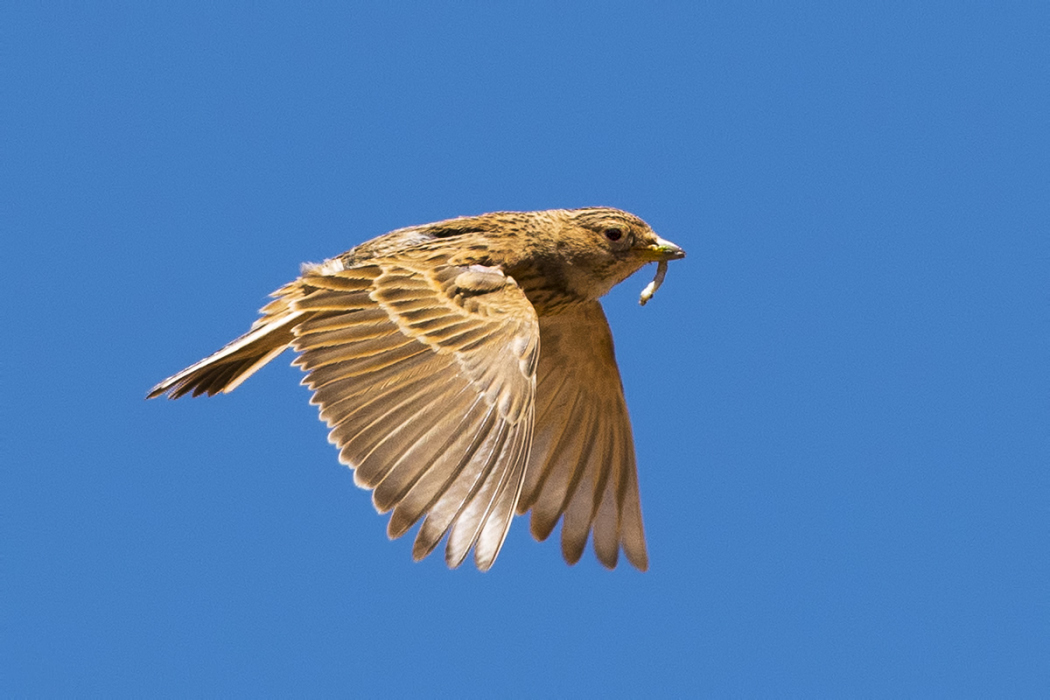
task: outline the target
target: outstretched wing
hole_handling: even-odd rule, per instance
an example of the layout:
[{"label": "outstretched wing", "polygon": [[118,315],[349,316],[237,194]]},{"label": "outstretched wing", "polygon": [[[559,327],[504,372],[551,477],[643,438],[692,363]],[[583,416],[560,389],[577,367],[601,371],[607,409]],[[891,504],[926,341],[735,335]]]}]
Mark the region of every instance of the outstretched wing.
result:
[{"label": "outstretched wing", "polygon": [[303,296],[293,301],[294,309],[310,316],[294,327],[293,347],[302,353],[296,361],[308,374],[304,381],[314,392],[313,401],[331,429],[329,440],[340,448],[340,460],[355,469],[355,483],[373,490],[373,502],[380,512],[392,511],[387,531],[392,538],[400,536],[425,515],[412,552],[417,560],[428,555],[447,532],[446,563],[459,566],[473,546],[477,568],[487,570],[499,554],[519,498],[532,437],[539,337],[536,313],[517,284],[497,268],[452,266],[437,260],[375,262],[343,270],[315,268],[300,279]]},{"label": "outstretched wing", "polygon": [[535,436],[517,512],[532,510],[531,531],[538,540],[545,540],[564,514],[561,539],[563,556],[571,564],[578,562],[592,529],[595,554],[605,567],[615,568],[621,546],[632,565],[644,571],[648,564],[639,497],[636,464],[632,433],[608,324],[599,302],[589,302],[560,314],[540,317],[541,355],[538,375]]}]

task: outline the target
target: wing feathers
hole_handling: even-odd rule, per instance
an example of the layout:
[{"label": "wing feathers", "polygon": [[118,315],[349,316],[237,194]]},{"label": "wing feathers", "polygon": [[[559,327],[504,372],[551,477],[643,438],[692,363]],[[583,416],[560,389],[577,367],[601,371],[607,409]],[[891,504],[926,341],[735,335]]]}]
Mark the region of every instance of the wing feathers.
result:
[{"label": "wing feathers", "polygon": [[304,381],[314,392],[313,400],[331,429],[328,439],[340,448],[340,460],[355,469],[355,483],[373,490],[373,503],[380,512],[392,510],[387,533],[396,538],[423,517],[412,551],[416,559],[428,555],[447,534],[446,562],[457,567],[473,548],[479,569],[491,567],[506,535],[523,480],[531,434],[535,379],[535,351],[540,333],[534,310],[511,279],[495,274],[485,277],[485,286],[466,295],[455,287],[454,280],[477,281],[460,268],[419,268],[385,262],[326,275],[312,274],[303,279],[309,290],[294,302],[294,310],[311,314],[295,328],[294,347],[302,353],[296,363],[309,373]]},{"label": "wing feathers", "polygon": [[[514,447],[508,444],[509,426],[502,421],[497,428],[495,435],[487,449],[488,457],[486,464],[474,478],[461,478],[456,482],[471,483],[469,495],[464,497],[451,523],[446,549],[446,563],[454,569],[461,564],[476,541],[502,480],[508,478],[511,469],[496,469],[505,459],[504,452]],[[454,508],[458,495],[453,491],[448,499],[442,498],[435,506],[435,511],[440,511],[444,506],[450,510]]]},{"label": "wing feathers", "polygon": [[[566,373],[561,373],[552,379],[549,374],[538,381],[536,414],[537,418],[534,432],[533,453],[539,455],[548,455],[566,439],[566,433],[576,428],[563,420],[559,421],[554,418],[566,415],[571,415],[574,409],[556,411],[553,407],[564,401],[574,402],[580,399],[571,387]],[[550,458],[538,468],[528,468],[521,496],[517,508],[518,514],[524,514],[534,505],[545,482],[554,466],[554,461]]]},{"label": "wing feathers", "polygon": [[[459,510],[462,503],[471,494],[488,463],[488,454],[483,447],[491,442],[493,429],[503,425],[499,420],[495,408],[491,406],[485,417],[485,422],[479,430],[476,440],[471,441],[467,458],[459,463],[456,470],[441,481],[440,490],[435,493],[428,507],[429,512],[423,522],[413,546],[413,557],[418,560],[426,556],[431,552],[447,531]],[[427,482],[424,486],[433,487],[433,483]],[[438,479],[443,475],[435,475]]]},{"label": "wing feathers", "polygon": [[379,420],[372,423],[367,430],[380,438],[370,437],[366,443],[367,449],[362,446],[358,464],[362,465],[355,473],[369,488],[373,488],[386,478],[389,469],[407,446],[412,446],[427,429],[426,416],[443,412],[450,401],[446,391],[441,386],[435,390],[432,386],[422,388],[407,401],[400,402]]},{"label": "wing feathers", "polygon": [[631,564],[644,571],[648,564],[639,498],[633,440],[608,326],[599,303],[591,302],[540,320],[542,353],[539,360],[536,408],[536,434],[518,511],[532,510],[530,529],[537,539],[547,539],[560,517],[563,521],[561,537],[563,556],[571,564],[579,559],[591,532],[596,555],[604,566],[615,567],[621,547]]},{"label": "wing feathers", "polygon": [[[380,512],[385,512],[400,504],[422,476],[449,452],[456,452],[455,444],[463,441],[466,432],[476,429],[471,423],[473,412],[480,399],[466,389],[451,397],[445,397],[441,410],[418,414],[414,420],[415,438],[408,447],[399,451],[395,446],[391,446],[389,455],[373,455],[374,459],[386,459],[392,462],[384,478],[377,484],[373,493],[373,503]],[[463,416],[458,421],[451,416]]]},{"label": "wing feathers", "polygon": [[599,423],[594,439],[593,447],[586,462],[578,467],[576,471],[581,476],[570,499],[564,510],[564,518],[561,536],[561,545],[564,558],[571,564],[578,562],[584,550],[609,470],[609,442],[612,437],[604,427],[606,423]]},{"label": "wing feathers", "polygon": [[413,475],[393,511],[388,528],[388,533],[392,537],[400,537],[425,514],[444,491],[474,459],[478,449],[497,419],[494,409],[479,398],[475,400],[459,425],[470,427],[474,432],[464,430],[455,432],[433,453],[433,459],[419,471],[418,475]]},{"label": "wing feathers", "polygon": [[475,549],[475,562],[479,569],[486,570],[491,567],[498,555],[507,535],[524,480],[524,473],[531,444],[533,421],[531,416],[522,424],[524,429],[517,437],[514,454],[511,459],[514,471],[504,482],[493,506],[481,530]]},{"label": "wing feathers", "polygon": [[648,565],[631,432],[608,327],[598,302],[588,302],[539,319],[515,281],[496,268],[452,266],[434,258],[416,263],[381,261],[346,269],[327,264],[308,269],[301,279],[278,290],[250,331],[212,355],[155,386],[148,396],[213,393],[231,390],[290,345],[302,354],[293,362],[308,374],[304,379],[344,463],[355,469],[355,483],[370,489],[376,510],[390,513],[388,536],[399,537],[422,519],[413,547],[414,558],[424,558],[447,536],[445,559],[449,566],[458,567],[473,549],[477,568],[487,570],[498,556],[514,514],[532,510],[530,529],[537,539],[546,539],[562,519],[561,546],[566,562],[578,562],[592,532],[595,553],[603,565],[615,568],[621,548],[632,565],[644,570]]}]

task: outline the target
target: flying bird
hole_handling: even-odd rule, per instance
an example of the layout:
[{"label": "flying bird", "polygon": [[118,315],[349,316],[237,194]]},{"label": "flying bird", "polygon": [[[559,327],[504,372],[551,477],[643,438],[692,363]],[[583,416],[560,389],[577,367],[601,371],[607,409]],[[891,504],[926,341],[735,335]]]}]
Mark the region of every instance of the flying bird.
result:
[{"label": "flying bird", "polygon": [[154,386],[147,397],[228,393],[287,348],[300,353],[293,363],[301,368],[342,462],[353,469],[356,484],[370,490],[377,511],[390,513],[388,536],[397,539],[422,519],[412,550],[416,561],[428,556],[447,534],[445,558],[449,567],[458,567],[473,548],[475,565],[484,572],[496,561],[514,515],[531,511],[531,533],[545,541],[561,518],[561,552],[569,564],[578,562],[591,532],[595,554],[604,567],[615,568],[621,547],[628,561],[643,572],[648,566],[632,433],[609,327],[598,299],[649,262],[659,262],[657,277],[641,295],[644,304],[664,277],[667,261],[684,257],[684,250],[660,237],[640,218],[612,207],[528,212],[498,212],[394,230],[319,264],[304,264],[301,277],[277,290],[249,331],[218,351]]}]

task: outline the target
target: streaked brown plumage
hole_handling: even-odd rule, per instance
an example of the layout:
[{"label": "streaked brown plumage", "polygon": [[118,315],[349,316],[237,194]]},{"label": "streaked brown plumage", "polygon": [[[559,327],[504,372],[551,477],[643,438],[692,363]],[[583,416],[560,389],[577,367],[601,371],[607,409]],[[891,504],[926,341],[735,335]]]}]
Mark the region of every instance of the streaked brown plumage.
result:
[{"label": "streaked brown plumage", "polygon": [[276,291],[249,332],[210,356],[155,386],[147,397],[227,393],[289,346],[300,353],[294,363],[301,367],[342,461],[355,470],[355,483],[372,490],[378,512],[391,512],[388,535],[398,538],[422,518],[413,549],[415,559],[426,557],[447,534],[446,563],[459,566],[473,547],[477,568],[487,570],[497,557],[515,512],[532,511],[531,532],[543,541],[562,518],[562,552],[570,565],[580,559],[590,531],[599,561],[612,569],[620,551],[640,570],[648,568],[631,429],[608,325],[597,299],[648,262],[683,258],[684,251],[659,237],[639,218],[611,207],[531,212],[500,212],[396,230],[320,264],[305,266],[300,278]]}]

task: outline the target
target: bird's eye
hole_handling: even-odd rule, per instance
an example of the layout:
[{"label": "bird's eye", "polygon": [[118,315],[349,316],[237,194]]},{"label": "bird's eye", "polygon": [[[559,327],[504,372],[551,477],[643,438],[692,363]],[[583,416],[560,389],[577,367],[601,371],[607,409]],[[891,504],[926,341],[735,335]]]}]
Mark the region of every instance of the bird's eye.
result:
[{"label": "bird's eye", "polygon": [[615,227],[611,227],[604,230],[604,234],[607,239],[614,242],[618,241],[622,238],[623,234],[623,229]]}]

